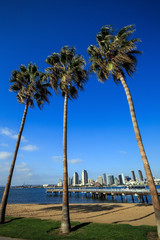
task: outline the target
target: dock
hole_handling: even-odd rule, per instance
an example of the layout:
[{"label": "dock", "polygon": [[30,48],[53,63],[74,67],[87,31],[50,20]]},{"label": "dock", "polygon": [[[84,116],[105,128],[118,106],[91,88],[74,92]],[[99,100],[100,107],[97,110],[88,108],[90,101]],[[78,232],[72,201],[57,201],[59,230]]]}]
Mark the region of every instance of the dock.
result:
[{"label": "dock", "polygon": [[[80,192],[84,197],[88,198],[87,197],[102,199],[108,199],[108,196],[111,196],[113,201],[116,201],[117,197],[120,197],[122,202],[128,202],[127,200],[127,196],[131,196],[131,197],[133,204],[135,201],[135,197],[137,197],[139,203],[149,203],[148,197],[150,194],[150,193],[149,189],[128,189],[122,188],[118,189],[98,189],[76,188],[69,188],[68,191],[69,196],[79,196]],[[63,192],[63,189],[59,189],[53,188],[55,189],[47,189],[46,191],[47,195],[60,196],[62,196]],[[158,195],[159,197],[160,195],[160,189],[157,189]]]}]

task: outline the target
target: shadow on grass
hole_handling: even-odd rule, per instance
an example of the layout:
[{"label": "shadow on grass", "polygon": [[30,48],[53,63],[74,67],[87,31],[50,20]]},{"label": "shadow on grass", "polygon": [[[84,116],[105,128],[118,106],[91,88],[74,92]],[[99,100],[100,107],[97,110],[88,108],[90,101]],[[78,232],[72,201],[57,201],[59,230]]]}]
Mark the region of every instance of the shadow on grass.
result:
[{"label": "shadow on grass", "polygon": [[75,226],[71,228],[71,232],[77,231],[77,230],[90,224],[92,222],[85,222],[87,223],[82,223]]},{"label": "shadow on grass", "polygon": [[18,218],[6,219],[4,223],[2,224],[7,224],[17,220],[23,219],[25,217],[20,217]]}]

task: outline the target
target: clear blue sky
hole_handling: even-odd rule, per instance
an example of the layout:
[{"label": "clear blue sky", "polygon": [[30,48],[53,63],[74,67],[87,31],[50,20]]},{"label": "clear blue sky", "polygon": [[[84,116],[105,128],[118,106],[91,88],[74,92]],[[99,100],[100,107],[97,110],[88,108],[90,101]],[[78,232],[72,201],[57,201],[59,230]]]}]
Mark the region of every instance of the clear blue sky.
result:
[{"label": "clear blue sky", "polygon": [[[151,168],[155,177],[160,177],[160,97],[159,93],[160,85],[159,69],[160,65],[159,57],[160,53],[160,17],[159,13],[160,5],[159,0],[138,0],[132,1],[124,0],[102,1],[89,0],[73,1],[43,0],[13,1],[9,0],[1,2],[0,11],[0,52],[1,60],[0,69],[1,75],[0,100],[0,185],[5,185],[16,142],[16,134],[18,133],[24,109],[24,105],[17,103],[15,94],[8,91],[11,70],[18,69],[21,63],[26,65],[31,61],[37,64],[42,72],[48,65],[43,61],[53,52],[59,52],[62,46],[67,45],[76,47],[78,53],[83,55],[87,63],[88,57],[85,49],[91,44],[96,44],[96,35],[104,25],[113,24],[117,29],[130,24],[136,24],[135,37],[139,37],[142,41],[137,47],[144,52],[138,59],[137,71],[133,79],[127,77],[127,82],[131,92],[142,137]],[[116,176],[120,173],[131,176],[131,170],[135,170],[136,177],[140,168],[145,176],[142,162],[134,134],[127,101],[124,91],[121,85],[116,86],[111,78],[103,84],[98,82],[96,76],[92,75],[86,85],[84,91],[79,93],[79,99],[69,102],[68,115],[68,146],[69,176],[73,175],[74,171],[78,172],[80,176],[83,169],[87,170],[90,178],[96,179],[97,176],[104,173]],[[51,98],[49,105],[45,105],[42,111],[37,108],[29,109],[15,168],[12,184],[33,184],[56,183],[62,176],[62,140],[63,118],[63,99],[60,94]]]}]

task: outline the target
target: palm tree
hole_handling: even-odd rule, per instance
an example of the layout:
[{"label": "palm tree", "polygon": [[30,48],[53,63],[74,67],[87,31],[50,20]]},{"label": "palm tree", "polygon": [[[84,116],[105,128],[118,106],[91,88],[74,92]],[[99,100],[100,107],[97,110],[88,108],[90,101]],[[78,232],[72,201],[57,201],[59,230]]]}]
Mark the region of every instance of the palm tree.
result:
[{"label": "palm tree", "polygon": [[122,28],[116,35],[114,30],[110,24],[106,26],[102,27],[100,33],[98,33],[96,37],[99,46],[92,45],[88,47],[87,51],[90,56],[91,67],[91,71],[96,73],[99,81],[103,82],[112,76],[115,83],[121,82],[125,91],[127,98],[129,106],[131,117],[136,138],[142,159],[147,178],[153,205],[157,222],[158,231],[158,235],[160,239],[160,205],[157,192],[151,170],[147,158],[142,141],[136,117],[133,103],[130,91],[127,85],[125,78],[125,71],[130,77],[135,72],[136,62],[137,64],[136,54],[140,54],[141,52],[137,50],[136,43],[140,41],[137,37],[132,39],[129,38],[135,30],[133,25],[129,25]]},{"label": "palm tree", "polygon": [[39,108],[41,109],[44,103],[47,102],[49,103],[48,96],[52,94],[48,91],[49,84],[42,81],[45,79],[45,74],[40,72],[38,72],[38,68],[35,64],[29,63],[27,68],[24,64],[19,67],[21,71],[17,70],[14,70],[11,74],[10,82],[13,84],[10,87],[10,91],[17,93],[17,101],[20,103],[25,104],[25,107],[19,132],[12,161],[8,178],[5,188],[1,203],[0,222],[0,223],[4,223],[5,219],[5,215],[7,202],[11,183],[13,173],[17,155],[21,138],[25,122],[28,109],[28,107],[33,107],[34,105],[34,100],[36,101]]},{"label": "palm tree", "polygon": [[60,53],[54,53],[48,57],[47,56],[46,63],[52,66],[45,69],[48,74],[50,83],[53,88],[57,88],[58,87],[61,91],[64,98],[64,108],[63,131],[63,197],[62,212],[61,231],[64,233],[68,233],[70,230],[69,205],[68,196],[68,180],[67,157],[67,117],[68,99],[76,99],[78,95],[78,90],[83,88],[83,86],[87,79],[87,73],[84,69],[85,62],[82,56],[75,53],[75,48],[66,46],[61,49]]}]

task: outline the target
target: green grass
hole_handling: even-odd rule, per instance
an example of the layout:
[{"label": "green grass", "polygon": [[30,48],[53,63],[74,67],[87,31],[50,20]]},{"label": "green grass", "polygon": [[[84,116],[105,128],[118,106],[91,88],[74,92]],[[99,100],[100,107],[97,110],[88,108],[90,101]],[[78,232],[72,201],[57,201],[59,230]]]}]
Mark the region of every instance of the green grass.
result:
[{"label": "green grass", "polygon": [[82,223],[72,222],[72,232],[67,235],[63,235],[59,233],[60,222],[56,221],[48,220],[44,220],[29,218],[7,218],[8,222],[0,225],[0,236],[5,236],[19,238],[37,240],[50,240],[54,239],[61,240],[67,239],[72,240],[101,240],[99,239],[108,240],[148,240],[147,235],[148,232],[156,232],[156,227],[148,226],[140,226],[136,227],[126,224],[109,224],[87,223]]}]

